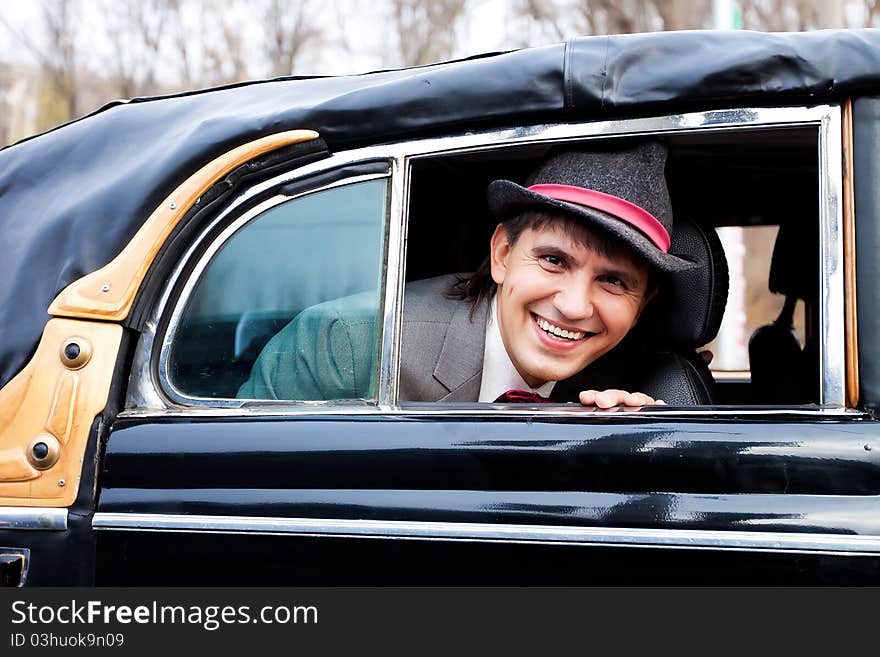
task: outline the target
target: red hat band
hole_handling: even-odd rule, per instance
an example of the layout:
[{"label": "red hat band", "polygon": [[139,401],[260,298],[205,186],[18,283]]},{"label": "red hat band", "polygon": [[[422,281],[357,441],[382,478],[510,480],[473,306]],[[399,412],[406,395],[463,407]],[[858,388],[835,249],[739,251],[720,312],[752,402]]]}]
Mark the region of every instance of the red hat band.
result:
[{"label": "red hat band", "polygon": [[641,231],[654,245],[664,253],[668,253],[671,241],[669,233],[659,220],[641,207],[622,198],[594,190],[563,184],[536,184],[528,187],[529,190],[556,200],[577,204],[605,212]]}]

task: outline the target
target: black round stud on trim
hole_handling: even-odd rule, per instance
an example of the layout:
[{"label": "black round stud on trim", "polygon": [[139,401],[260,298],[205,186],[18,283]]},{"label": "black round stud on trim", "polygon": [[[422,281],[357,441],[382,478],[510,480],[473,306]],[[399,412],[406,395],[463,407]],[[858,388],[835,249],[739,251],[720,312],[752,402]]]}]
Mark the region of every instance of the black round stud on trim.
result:
[{"label": "black round stud on trim", "polygon": [[30,465],[39,470],[45,470],[50,468],[56,464],[61,454],[61,445],[54,435],[47,433],[41,433],[34,438],[30,443],[27,449],[26,456]]},{"label": "black round stud on trim", "polygon": [[66,368],[73,370],[80,369],[89,361],[92,355],[92,348],[91,344],[87,339],[77,336],[73,336],[65,341],[61,349],[60,359]]}]

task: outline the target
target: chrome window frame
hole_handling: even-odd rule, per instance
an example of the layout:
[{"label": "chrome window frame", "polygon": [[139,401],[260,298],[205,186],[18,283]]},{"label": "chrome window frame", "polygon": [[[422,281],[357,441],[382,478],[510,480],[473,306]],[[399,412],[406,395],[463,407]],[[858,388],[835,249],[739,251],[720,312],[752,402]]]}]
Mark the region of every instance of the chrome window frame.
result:
[{"label": "chrome window frame", "polygon": [[[820,291],[820,408],[802,412],[853,417],[858,414],[845,409],[845,355],[843,287],[841,107],[835,104],[809,107],[734,109],[620,120],[530,126],[471,132],[459,135],[391,143],[342,152],[282,174],[242,192],[199,234],[170,277],[146,324],[135,353],[124,415],[148,416],[172,412],[245,415],[280,415],[370,413],[437,414],[443,411],[403,409],[397,405],[397,378],[400,350],[401,312],[404,287],[410,180],[413,162],[426,158],[494,151],[509,147],[618,137],[731,131],[791,127],[815,127],[817,135],[821,272]],[[383,159],[391,164],[383,291],[378,389],[378,403],[282,401],[257,401],[195,398],[169,392],[157,363],[167,362],[168,336],[174,335],[174,317],[179,318],[185,295],[180,294],[157,353],[157,330],[178,281],[192,257],[202,250],[207,234],[245,204],[275,187],[346,165]],[[685,415],[743,415],[743,409],[718,410],[689,409]],[[520,414],[515,410],[476,408],[473,414]],[[357,181],[357,176],[303,193],[308,194]],[[788,408],[756,411],[760,416],[792,412]],[[671,413],[647,409],[638,413],[647,417],[655,413],[669,420]],[[573,412],[557,406],[551,413],[557,415]],[[233,220],[238,228],[245,224],[241,216]],[[186,283],[191,288],[197,278],[193,274]]]},{"label": "chrome window frame", "polygon": [[[172,402],[182,405],[240,405],[244,400],[201,397],[187,394],[179,389],[173,382],[170,371],[170,352],[184,312],[195,288],[202,275],[216,255],[232,238],[259,216],[271,209],[285,203],[333,189],[379,179],[393,179],[390,172],[355,175],[293,194],[279,194],[271,196],[249,207],[236,217],[239,209],[258,193],[256,187],[238,197],[211,221],[199,239],[191,245],[172,276],[175,281],[179,278],[186,264],[196,257],[196,263],[184,281],[176,300],[166,329],[163,334],[157,365],[157,373],[162,391]],[[234,217],[204,249],[200,249],[204,237],[216,227],[227,221],[230,217]],[[383,238],[387,235],[390,218],[390,202],[386,200],[383,230]],[[172,294],[172,288],[167,288],[162,296]],[[379,289],[380,300],[385,290]],[[383,307],[383,316],[387,313]]]}]

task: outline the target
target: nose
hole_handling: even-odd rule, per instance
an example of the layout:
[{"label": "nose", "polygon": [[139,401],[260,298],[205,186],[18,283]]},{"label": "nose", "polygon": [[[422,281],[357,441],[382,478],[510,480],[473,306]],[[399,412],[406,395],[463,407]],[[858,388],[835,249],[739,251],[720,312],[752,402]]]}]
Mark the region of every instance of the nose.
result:
[{"label": "nose", "polygon": [[558,312],[565,318],[572,321],[577,321],[592,318],[594,311],[592,300],[592,293],[588,281],[569,278],[564,287],[557,292],[554,298],[554,304]]}]

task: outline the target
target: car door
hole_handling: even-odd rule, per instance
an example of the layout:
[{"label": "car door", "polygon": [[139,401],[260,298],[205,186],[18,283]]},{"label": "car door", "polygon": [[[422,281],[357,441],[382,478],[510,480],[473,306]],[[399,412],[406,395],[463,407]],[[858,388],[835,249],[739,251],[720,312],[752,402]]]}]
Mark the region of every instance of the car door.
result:
[{"label": "car door", "polygon": [[[108,264],[66,287],[53,301],[40,340],[26,364],[0,390],[0,445],[0,584],[8,586],[37,585],[85,585],[95,582],[92,518],[97,497],[98,467],[110,424],[122,407],[128,386],[131,357],[140,326],[140,314],[135,308],[136,296],[147,297],[164,273],[151,267],[159,250],[172,254],[191,226],[245,185],[253,191],[259,181],[276,168],[303,164],[327,156],[326,147],[313,131],[288,131],[259,138],[230,149],[191,174],[153,211],[122,251]],[[44,264],[58,264],[47,254]]]},{"label": "car door", "polygon": [[[846,404],[843,329],[841,124],[845,119],[839,107],[720,112],[596,124],[534,127],[518,133],[471,134],[341,153],[263,183],[262,205],[235,200],[205,226],[152,305],[134,359],[125,410],[113,422],[102,464],[98,509],[93,521],[97,547],[97,581],[102,584],[478,584],[870,582],[878,578],[878,429],[871,415]],[[749,138],[782,125],[809,129],[814,136],[820,197],[816,211],[822,257],[818,404],[786,407],[730,406],[602,411],[571,405],[528,406],[483,404],[407,403],[397,398],[400,320],[414,219],[407,215],[425,178],[412,177],[419,160],[445,171],[444,154],[478,159],[494,148],[502,165],[548,144],[614,135],[664,134],[685,144],[730,130]],[[283,335],[296,330],[331,341],[338,324],[309,324],[315,306],[337,312],[340,304],[362,321],[343,325],[371,347],[366,365],[342,353],[332,375],[347,382],[329,394],[318,384],[293,399],[276,400],[248,385],[262,361],[282,349]],[[294,363],[310,368],[309,352],[333,346],[316,341]]]}]

